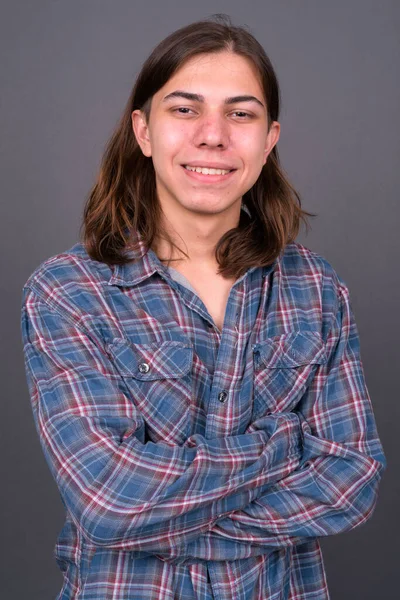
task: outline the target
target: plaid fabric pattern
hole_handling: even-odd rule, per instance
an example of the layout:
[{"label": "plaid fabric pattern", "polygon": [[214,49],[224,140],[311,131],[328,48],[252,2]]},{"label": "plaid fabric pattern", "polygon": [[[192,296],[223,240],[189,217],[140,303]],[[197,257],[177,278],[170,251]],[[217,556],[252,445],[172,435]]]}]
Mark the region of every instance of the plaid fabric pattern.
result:
[{"label": "plaid fabric pattern", "polygon": [[142,243],[136,262],[123,266],[111,266],[91,260],[80,243],[38,265],[23,287],[21,321],[26,374],[34,420],[45,457],[66,510],[66,520],[55,544],[55,558],[65,579],[57,600],[104,600],[327,600],[329,595],[319,538],[349,530],[364,523],[373,513],[386,460],[377,430],[361,363],[359,337],[346,284],[324,257],[293,241],[270,267],[252,267],[234,283],[228,300],[222,332],[217,329],[201,297],[174,279],[152,250],[146,253]]}]

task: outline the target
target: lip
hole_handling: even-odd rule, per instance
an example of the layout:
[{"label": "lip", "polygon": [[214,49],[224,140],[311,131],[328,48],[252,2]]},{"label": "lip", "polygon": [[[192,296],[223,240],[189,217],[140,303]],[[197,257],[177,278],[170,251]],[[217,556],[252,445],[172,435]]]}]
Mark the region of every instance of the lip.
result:
[{"label": "lip", "polygon": [[232,166],[225,163],[217,162],[211,162],[204,161],[200,162],[196,162],[198,163],[193,162],[185,163],[186,166],[195,167],[213,168],[225,170],[235,170]]},{"label": "lip", "polygon": [[213,184],[223,182],[227,180],[233,176],[237,169],[231,171],[227,174],[215,175],[207,175],[186,169],[184,165],[181,165],[183,170],[186,174],[186,175],[192,179],[202,183]]}]

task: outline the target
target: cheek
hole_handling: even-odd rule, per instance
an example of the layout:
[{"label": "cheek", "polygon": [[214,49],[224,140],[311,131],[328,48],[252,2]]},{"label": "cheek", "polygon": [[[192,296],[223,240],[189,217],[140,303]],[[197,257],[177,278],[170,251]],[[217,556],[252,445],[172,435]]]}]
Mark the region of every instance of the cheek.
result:
[{"label": "cheek", "polygon": [[152,132],[151,144],[152,146],[152,158],[155,170],[161,178],[168,178],[173,164],[179,162],[177,158],[182,149],[184,137],[180,127],[170,127],[164,126],[158,128]]},{"label": "cheek", "polygon": [[154,150],[154,153],[159,155],[161,159],[164,157],[170,157],[175,155],[182,147],[184,140],[187,139],[187,134],[183,127],[175,126],[177,125],[172,126],[165,125],[160,127],[153,133],[152,146]]},{"label": "cheek", "polygon": [[257,135],[243,135],[239,141],[239,145],[244,162],[245,161],[248,171],[253,172],[259,171],[262,167],[264,158],[265,138]]}]

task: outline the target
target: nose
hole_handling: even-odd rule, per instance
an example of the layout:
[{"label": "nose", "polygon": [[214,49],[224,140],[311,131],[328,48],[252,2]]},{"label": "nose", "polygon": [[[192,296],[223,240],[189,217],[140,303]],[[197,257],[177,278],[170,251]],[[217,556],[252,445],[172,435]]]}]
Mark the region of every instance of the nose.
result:
[{"label": "nose", "polygon": [[215,113],[209,113],[197,121],[197,126],[194,137],[194,143],[198,146],[206,145],[212,147],[227,147],[229,140],[229,127],[223,115]]}]

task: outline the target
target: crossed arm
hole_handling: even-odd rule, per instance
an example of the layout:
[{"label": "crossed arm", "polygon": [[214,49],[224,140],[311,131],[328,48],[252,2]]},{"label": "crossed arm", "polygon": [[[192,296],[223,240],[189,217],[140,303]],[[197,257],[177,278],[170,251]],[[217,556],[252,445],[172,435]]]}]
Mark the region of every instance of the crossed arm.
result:
[{"label": "crossed arm", "polygon": [[302,543],[311,537],[328,535],[351,529],[368,519],[376,504],[378,486],[386,461],[378,436],[360,358],[358,334],[346,287],[342,287],[337,312],[326,343],[328,362],[321,366],[316,385],[311,385],[292,412],[261,415],[242,435],[209,440],[198,434],[193,435],[181,446],[141,441],[144,425],[142,417],[124,391],[106,372],[104,355],[81,324],[29,288],[25,288],[21,321],[26,371],[35,423],[46,459],[59,488],[63,501],[76,525],[93,545],[154,554],[165,560],[192,558],[211,560],[230,560],[284,546]]}]

